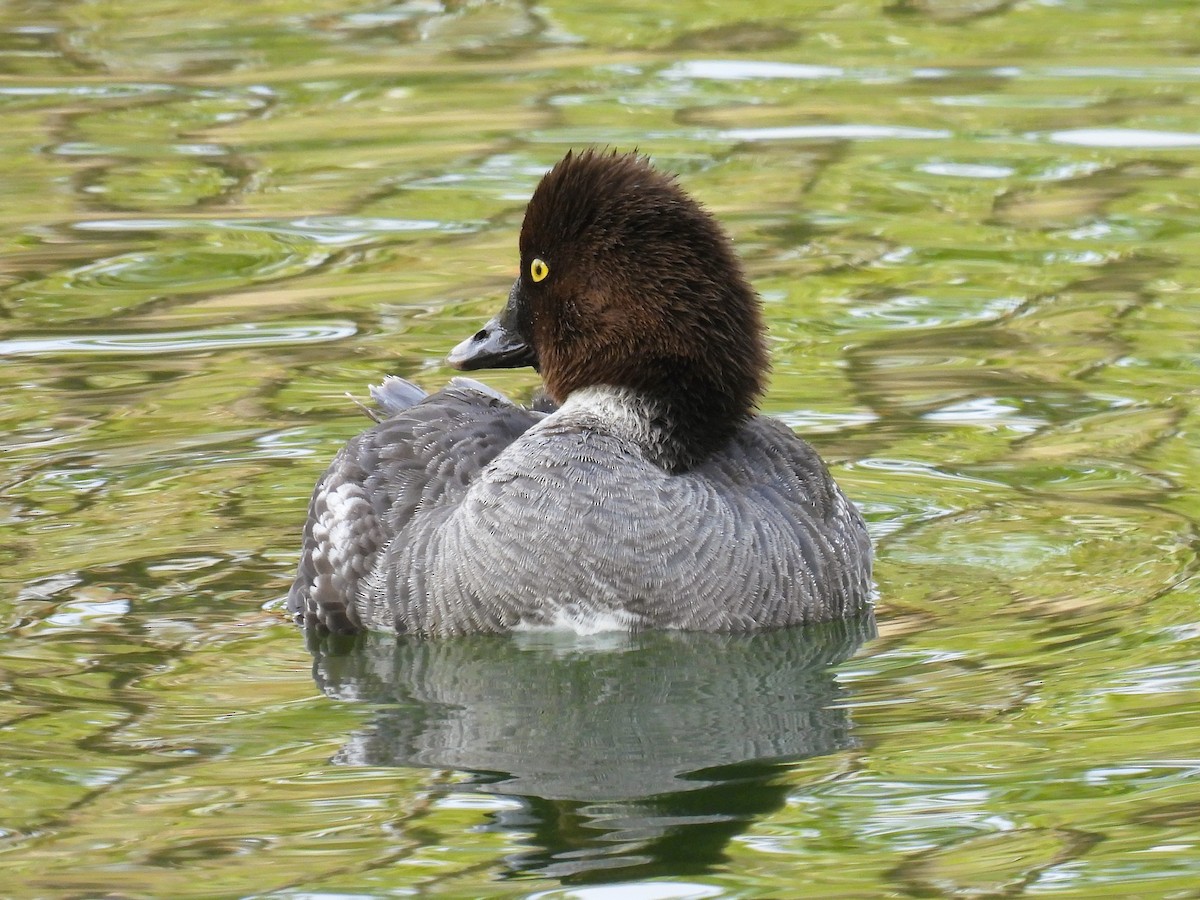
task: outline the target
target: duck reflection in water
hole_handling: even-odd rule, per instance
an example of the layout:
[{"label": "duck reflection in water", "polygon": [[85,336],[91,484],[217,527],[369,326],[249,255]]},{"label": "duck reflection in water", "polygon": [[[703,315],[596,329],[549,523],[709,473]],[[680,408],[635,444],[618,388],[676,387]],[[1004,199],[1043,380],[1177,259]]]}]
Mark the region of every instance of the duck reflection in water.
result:
[{"label": "duck reflection in water", "polygon": [[760,817],[783,807],[790,786],[781,778],[789,762],[855,747],[843,690],[830,670],[875,634],[870,613],[857,618],[806,627],[740,635],[672,632],[616,633],[586,637],[561,634],[480,635],[433,642],[374,634],[310,637],[316,683],[331,698],[379,705],[369,727],[351,737],[334,762],[346,765],[452,768],[474,776],[447,789],[501,795],[518,801],[517,808],[494,813],[490,827],[533,846],[507,860],[510,876],[537,874],[579,883],[704,872],[723,862],[726,844]]}]

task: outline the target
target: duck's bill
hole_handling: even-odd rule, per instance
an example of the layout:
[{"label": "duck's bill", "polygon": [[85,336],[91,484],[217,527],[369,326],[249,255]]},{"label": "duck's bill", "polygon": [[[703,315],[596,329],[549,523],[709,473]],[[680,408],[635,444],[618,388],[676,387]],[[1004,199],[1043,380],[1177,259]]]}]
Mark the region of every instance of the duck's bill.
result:
[{"label": "duck's bill", "polygon": [[453,348],[447,358],[447,362],[456,369],[467,371],[489,368],[511,368],[536,365],[537,361],[534,351],[512,328],[506,327],[503,314],[491,319],[476,333]]},{"label": "duck's bill", "polygon": [[527,319],[521,291],[521,283],[519,278],[512,286],[505,306],[501,313],[490,320],[477,332],[453,348],[446,361],[455,368],[466,371],[490,368],[513,368],[527,366],[537,367],[537,356],[531,344],[523,335],[520,323]]}]

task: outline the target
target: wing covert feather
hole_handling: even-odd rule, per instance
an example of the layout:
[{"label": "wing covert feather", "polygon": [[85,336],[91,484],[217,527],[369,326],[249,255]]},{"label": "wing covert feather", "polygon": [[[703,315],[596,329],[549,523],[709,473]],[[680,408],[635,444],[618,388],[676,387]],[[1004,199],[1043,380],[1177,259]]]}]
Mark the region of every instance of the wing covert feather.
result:
[{"label": "wing covert feather", "polygon": [[759,417],[748,424],[726,450],[692,472],[674,476],[646,461],[636,446],[610,435],[554,426],[536,428],[482,470],[473,484],[452,500],[420,508],[381,557],[381,568],[364,600],[363,624],[428,634],[448,634],[564,624],[671,627],[706,630],[743,630],[844,617],[864,605],[869,593],[868,543],[861,517],[836,486],[815,451],[780,424]]}]

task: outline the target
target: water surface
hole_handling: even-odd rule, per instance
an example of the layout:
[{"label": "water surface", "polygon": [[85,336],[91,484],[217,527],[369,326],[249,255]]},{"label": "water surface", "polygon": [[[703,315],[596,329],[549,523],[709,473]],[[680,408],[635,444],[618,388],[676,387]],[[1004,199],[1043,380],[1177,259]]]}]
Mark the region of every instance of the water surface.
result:
[{"label": "water surface", "polygon": [[[184,3],[12,3],[0,10],[0,486],[0,759],[0,863],[13,896],[681,898],[815,896],[1193,896],[1200,879],[1200,624],[1196,555],[1200,502],[1200,31],[1188,0],[919,0],[741,4],[352,2]],[[727,223],[766,307],[775,366],[764,406],[814,441],[867,516],[878,548],[876,622],[767,636],[307,644],[282,613],[310,487],[336,448],[365,423],[347,397],[390,371],[433,389],[448,377],[443,354],[499,307],[513,275],[520,213],[540,174],[571,146],[641,147]],[[488,383],[522,397],[537,387],[532,372],[493,372]]]}]

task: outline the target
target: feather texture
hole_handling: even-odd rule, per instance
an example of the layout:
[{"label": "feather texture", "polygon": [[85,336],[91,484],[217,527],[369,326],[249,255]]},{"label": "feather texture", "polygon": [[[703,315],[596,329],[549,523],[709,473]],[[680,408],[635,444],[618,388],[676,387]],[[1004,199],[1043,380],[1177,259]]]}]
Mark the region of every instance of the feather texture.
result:
[{"label": "feather texture", "polygon": [[467,386],[451,386],[365,431],[342,450],[314,491],[301,566],[290,596],[290,608],[300,619],[338,632],[372,628],[433,636],[561,627],[583,632],[610,629],[672,628],[713,631],[737,631],[843,618],[864,608],[870,592],[870,546],[861,516],[834,483],[816,452],[781,424],[763,416],[751,418],[722,449],[693,470],[673,475],[647,458],[644,436],[628,432],[646,419],[635,405],[624,417],[613,413],[636,402],[624,391],[589,390],[546,417]]}]

